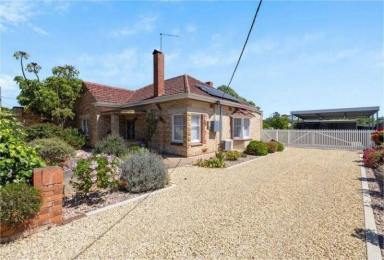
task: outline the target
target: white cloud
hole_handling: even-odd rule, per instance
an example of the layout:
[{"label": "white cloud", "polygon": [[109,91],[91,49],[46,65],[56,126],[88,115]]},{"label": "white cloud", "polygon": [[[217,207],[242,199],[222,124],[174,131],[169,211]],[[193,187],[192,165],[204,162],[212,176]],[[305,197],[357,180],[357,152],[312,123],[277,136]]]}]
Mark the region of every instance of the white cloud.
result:
[{"label": "white cloud", "polygon": [[17,24],[25,22],[29,20],[35,13],[30,2],[22,1],[7,1],[0,4],[0,23],[2,27],[5,27],[5,24]]},{"label": "white cloud", "polygon": [[197,27],[195,25],[191,24],[190,24],[188,25],[187,25],[185,30],[187,31],[185,32],[192,33],[193,33],[197,31]]},{"label": "white cloud", "polygon": [[28,27],[29,27],[35,32],[41,35],[47,36],[48,34],[48,32],[42,28],[34,25],[30,23],[29,22]]},{"label": "white cloud", "polygon": [[0,82],[2,101],[2,106],[12,107],[13,106],[17,105],[17,103],[16,98],[19,92],[19,89],[16,83],[13,79],[14,79],[14,77],[7,74],[0,73]]},{"label": "white cloud", "polygon": [[112,31],[111,35],[115,37],[122,36],[132,35],[137,34],[143,32],[151,32],[155,29],[157,18],[157,16],[141,16],[136,22],[131,25],[116,29],[116,30]]}]

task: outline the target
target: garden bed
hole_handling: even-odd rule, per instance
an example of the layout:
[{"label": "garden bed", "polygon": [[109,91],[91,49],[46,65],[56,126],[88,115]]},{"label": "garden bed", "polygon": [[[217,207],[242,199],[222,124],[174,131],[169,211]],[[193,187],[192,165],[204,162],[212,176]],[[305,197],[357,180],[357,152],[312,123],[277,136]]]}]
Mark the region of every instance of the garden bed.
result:
[{"label": "garden bed", "polygon": [[244,162],[252,160],[261,156],[249,155],[245,156],[247,157],[239,157],[238,160],[232,161],[226,160],[225,163],[225,168],[227,168]]},{"label": "garden bed", "polygon": [[117,190],[115,191],[99,191],[91,193],[87,196],[76,194],[70,195],[65,197],[63,201],[63,214],[64,222],[68,222],[71,220],[79,218],[85,215],[86,213],[114,204],[131,199],[147,193],[131,193]]},{"label": "garden bed", "polygon": [[369,186],[371,199],[371,203],[374,213],[375,220],[378,233],[379,237],[379,242],[381,250],[382,255],[384,256],[384,165],[381,165],[378,169],[374,170],[367,170],[367,175]]}]

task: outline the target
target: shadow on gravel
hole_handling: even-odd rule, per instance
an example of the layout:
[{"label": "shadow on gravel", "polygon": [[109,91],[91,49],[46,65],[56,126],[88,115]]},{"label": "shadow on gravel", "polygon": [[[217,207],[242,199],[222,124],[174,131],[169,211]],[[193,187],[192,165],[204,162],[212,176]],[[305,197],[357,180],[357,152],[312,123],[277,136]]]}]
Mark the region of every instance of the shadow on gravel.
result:
[{"label": "shadow on gravel", "polygon": [[[374,245],[378,246],[382,249],[384,249],[384,239],[383,235],[379,234],[377,234],[371,230],[368,230],[360,228],[355,228],[355,232],[351,235],[354,237],[370,243]],[[378,244],[376,238],[374,237],[378,236],[379,243]]]},{"label": "shadow on gravel", "polygon": [[63,207],[74,207],[78,206],[82,204],[92,205],[100,203],[104,201],[104,193],[100,192],[92,192],[91,194],[85,195],[77,193],[72,197],[65,197],[63,203]]}]

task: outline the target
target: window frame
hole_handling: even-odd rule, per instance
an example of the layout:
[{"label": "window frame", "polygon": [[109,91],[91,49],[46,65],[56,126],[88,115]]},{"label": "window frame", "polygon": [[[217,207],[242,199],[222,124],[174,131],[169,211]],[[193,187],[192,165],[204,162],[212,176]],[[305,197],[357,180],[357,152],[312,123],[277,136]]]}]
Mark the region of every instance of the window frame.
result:
[{"label": "window frame", "polygon": [[[184,138],[184,130],[185,126],[184,121],[184,114],[173,114],[172,117],[172,143],[177,143],[181,144],[185,141],[183,140]],[[181,140],[176,140],[175,137],[175,117],[177,116],[181,116],[183,120],[183,125],[182,125],[183,127],[182,136]]]},{"label": "window frame", "polygon": [[[251,137],[251,122],[250,118],[240,117],[232,117],[232,136],[234,140],[239,140],[250,139]],[[235,119],[240,119],[240,136],[235,136]],[[249,134],[245,135],[245,125],[244,121],[247,120],[248,120],[248,133]]]},{"label": "window frame", "polygon": [[84,118],[82,119],[81,120],[81,129],[86,137],[89,137],[89,120],[88,118]]},{"label": "window frame", "polygon": [[[200,113],[191,113],[191,127],[190,131],[191,135],[191,143],[195,144],[198,143],[202,143],[202,114]],[[199,138],[197,139],[192,139],[192,128],[197,126],[192,125],[193,120],[192,119],[193,116],[197,116],[199,120],[198,130],[198,134]]]}]

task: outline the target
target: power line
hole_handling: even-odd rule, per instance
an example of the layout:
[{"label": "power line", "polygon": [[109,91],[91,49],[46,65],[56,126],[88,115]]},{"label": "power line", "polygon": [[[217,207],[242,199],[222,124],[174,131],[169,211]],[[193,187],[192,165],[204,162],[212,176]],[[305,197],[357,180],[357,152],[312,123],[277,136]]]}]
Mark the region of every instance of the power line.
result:
[{"label": "power line", "polygon": [[261,6],[263,0],[260,0],[254,16],[253,19],[252,23],[245,41],[243,47],[236,65],[229,82],[227,86],[229,87],[233,79],[236,72],[241,59],[244,52],[245,48],[247,44],[251,33],[255,23],[255,21]]}]

